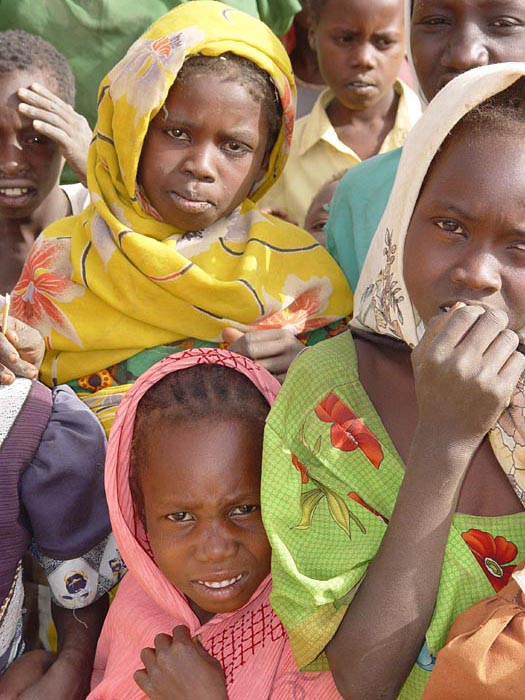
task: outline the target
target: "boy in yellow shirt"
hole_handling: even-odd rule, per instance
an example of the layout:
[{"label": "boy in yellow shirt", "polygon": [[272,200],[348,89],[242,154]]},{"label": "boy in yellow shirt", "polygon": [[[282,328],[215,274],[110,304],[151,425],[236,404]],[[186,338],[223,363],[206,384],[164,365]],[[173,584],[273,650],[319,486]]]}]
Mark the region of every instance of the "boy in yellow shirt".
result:
[{"label": "boy in yellow shirt", "polygon": [[403,0],[309,0],[311,23],[309,35],[310,44],[316,51],[320,69],[328,88],[321,93],[310,114],[299,120],[296,125],[288,163],[281,178],[260,203],[266,208],[283,210],[289,218],[302,225],[310,203],[323,184],[339,172],[350,167],[375,154],[395,149],[402,145],[409,131],[421,114],[419,100],[413,91],[397,78],[404,55]]}]

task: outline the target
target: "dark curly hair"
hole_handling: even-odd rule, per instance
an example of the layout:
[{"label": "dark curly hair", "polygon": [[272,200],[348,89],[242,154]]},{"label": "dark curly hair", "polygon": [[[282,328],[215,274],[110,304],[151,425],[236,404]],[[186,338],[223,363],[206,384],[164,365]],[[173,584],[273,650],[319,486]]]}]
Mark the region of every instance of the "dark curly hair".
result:
[{"label": "dark curly hair", "polygon": [[0,74],[9,73],[15,71],[30,71],[36,69],[41,71],[55,81],[57,95],[67,103],[74,107],[75,99],[75,79],[70,64],[64,56],[49,43],[40,37],[22,30],[9,30],[0,32]]}]

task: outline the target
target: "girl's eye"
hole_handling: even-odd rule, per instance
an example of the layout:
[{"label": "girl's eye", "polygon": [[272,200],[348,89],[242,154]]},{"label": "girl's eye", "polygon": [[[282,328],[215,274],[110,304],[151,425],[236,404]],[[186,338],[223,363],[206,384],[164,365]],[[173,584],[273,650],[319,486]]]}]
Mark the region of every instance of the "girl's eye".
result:
[{"label": "girl's eye", "polygon": [[457,221],[449,219],[442,219],[435,222],[438,227],[447,233],[451,233],[461,235],[465,233],[465,231],[461,225]]},{"label": "girl's eye", "polygon": [[230,141],[225,144],[225,150],[234,155],[243,155],[250,150],[248,146],[244,144],[240,143],[236,141]]},{"label": "girl's eye", "polygon": [[416,24],[427,27],[438,27],[442,25],[446,25],[451,23],[444,17],[429,17],[424,19],[423,19],[418,22],[413,23]]},{"label": "girl's eye", "polygon": [[240,505],[232,509],[230,515],[248,515],[258,510],[260,506],[253,504],[249,504],[245,505]]},{"label": "girl's eye", "polygon": [[516,18],[508,17],[503,17],[493,21],[492,26],[499,28],[506,28],[521,27],[523,24],[523,22]]},{"label": "girl's eye", "polygon": [[386,37],[378,37],[375,41],[376,44],[378,48],[382,49],[386,49],[392,46],[392,45],[396,43],[395,41]]},{"label": "girl's eye", "polygon": [[336,43],[340,44],[341,45],[345,45],[353,41],[353,35],[349,34],[343,34],[335,37],[334,38]]},{"label": "girl's eye", "polygon": [[180,511],[182,512],[177,512],[167,515],[167,519],[174,522],[188,522],[193,519],[191,513],[184,511]]},{"label": "girl's eye", "polygon": [[172,139],[178,140],[189,141],[190,139],[189,135],[186,132],[179,128],[172,128],[165,131]]}]

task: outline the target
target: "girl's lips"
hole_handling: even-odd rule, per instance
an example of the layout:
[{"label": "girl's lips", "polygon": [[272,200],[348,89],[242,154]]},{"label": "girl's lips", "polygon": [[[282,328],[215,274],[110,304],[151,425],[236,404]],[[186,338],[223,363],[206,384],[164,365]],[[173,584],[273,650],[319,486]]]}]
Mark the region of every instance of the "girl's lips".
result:
[{"label": "girl's lips", "polygon": [[180,194],[172,190],[169,194],[174,203],[179,209],[188,213],[199,213],[207,210],[213,206],[212,203],[206,200],[193,199]]},{"label": "girl's lips", "polygon": [[198,586],[200,590],[210,597],[217,600],[225,600],[236,597],[244,585],[247,577],[247,573],[242,573],[229,578],[210,580],[203,579],[194,581],[194,585]]}]

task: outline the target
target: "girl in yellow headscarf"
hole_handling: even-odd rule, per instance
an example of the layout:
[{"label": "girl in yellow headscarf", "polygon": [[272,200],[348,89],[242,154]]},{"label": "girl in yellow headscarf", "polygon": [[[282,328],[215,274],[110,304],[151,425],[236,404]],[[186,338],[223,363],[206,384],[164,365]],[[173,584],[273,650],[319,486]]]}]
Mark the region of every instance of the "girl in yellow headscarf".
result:
[{"label": "girl in yellow headscarf", "polygon": [[70,382],[77,391],[97,392],[106,409],[122,384],[132,382],[153,363],[180,348],[217,345],[229,340],[233,349],[250,355],[275,374],[283,374],[301,345],[296,336],[309,344],[333,333],[351,309],[351,294],[337,265],[308,233],[260,211],[255,204],[281,174],[287,156],[293,123],[295,89],[288,57],[280,42],[262,22],[215,1],[197,0],[174,9],[153,24],[102,82],[99,92],[98,120],[88,162],[88,183],[92,204],[80,215],[62,220],[49,227],[35,243],[13,295],[12,314],[43,332],[47,350],[41,373],[46,384]]}]

